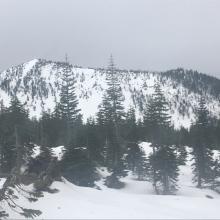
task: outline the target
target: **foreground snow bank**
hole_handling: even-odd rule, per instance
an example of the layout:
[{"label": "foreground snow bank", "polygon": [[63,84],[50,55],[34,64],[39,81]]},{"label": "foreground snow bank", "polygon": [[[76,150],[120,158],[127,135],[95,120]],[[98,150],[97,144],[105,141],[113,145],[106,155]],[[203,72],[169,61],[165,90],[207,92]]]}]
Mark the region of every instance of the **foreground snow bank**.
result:
[{"label": "foreground snow bank", "polygon": [[[43,198],[41,198],[35,203],[29,203],[25,200],[20,201],[23,205],[27,207],[41,210],[44,213],[38,218],[43,219],[95,219],[101,219],[106,218],[110,219],[117,218],[125,219],[170,218],[168,219],[175,218],[204,218],[208,219],[212,218],[220,218],[219,208],[220,200],[220,195],[209,190],[204,190],[196,189],[191,186],[183,186],[182,192],[180,189],[180,195],[172,196],[161,196],[153,195],[151,184],[143,181],[136,181],[130,176],[123,179],[126,184],[125,188],[121,190],[109,189],[104,187],[100,190],[89,188],[76,186],[65,180],[62,182],[54,182],[52,186],[60,191],[54,194],[45,193]],[[10,214],[10,218],[23,218],[12,211]],[[208,194],[215,198],[213,199],[209,199],[205,196]]]}]

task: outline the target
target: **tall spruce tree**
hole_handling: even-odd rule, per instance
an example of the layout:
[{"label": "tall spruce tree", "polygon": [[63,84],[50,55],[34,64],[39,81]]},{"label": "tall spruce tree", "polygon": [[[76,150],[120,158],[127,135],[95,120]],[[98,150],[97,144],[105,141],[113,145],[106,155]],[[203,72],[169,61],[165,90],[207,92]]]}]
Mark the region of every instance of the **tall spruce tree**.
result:
[{"label": "tall spruce tree", "polygon": [[59,111],[56,111],[56,115],[61,118],[64,123],[64,127],[62,135],[64,140],[64,144],[66,149],[63,159],[61,163],[63,176],[69,180],[73,181],[76,184],[86,186],[93,186],[96,178],[96,170],[93,162],[88,156],[88,151],[85,151],[82,146],[83,140],[86,140],[86,133],[83,137],[83,128],[82,121],[80,113],[79,115],[80,110],[78,107],[78,100],[75,91],[75,81],[71,66],[67,61],[64,65],[64,70],[63,74],[61,91],[60,98],[60,102],[57,106]]},{"label": "tall spruce tree", "polygon": [[16,164],[14,171],[18,177],[22,172],[21,171],[21,167],[25,164],[27,159],[32,153],[33,147],[30,143],[32,140],[32,136],[30,128],[30,121],[28,117],[28,113],[25,109],[23,104],[19,101],[17,97],[12,97],[11,102],[7,112],[7,116],[10,122],[11,132],[12,130],[12,135],[11,139],[12,143],[11,146],[15,152],[14,151],[14,155],[15,159],[13,159]]},{"label": "tall spruce tree", "polygon": [[155,92],[153,96],[146,109],[145,116],[144,115],[147,138],[151,141],[153,149],[153,153],[149,158],[151,169],[151,174],[154,188],[156,193],[169,194],[173,193],[175,191],[178,174],[178,165],[179,165],[175,151],[170,141],[171,133],[170,118],[168,105],[160,87],[159,83],[156,83],[154,88]]},{"label": "tall spruce tree", "polygon": [[167,131],[170,127],[170,120],[171,116],[169,114],[169,109],[168,104],[164,96],[160,86],[157,82],[154,87],[155,92],[154,93],[152,97],[146,107],[146,110],[144,116],[144,122],[146,130],[147,135],[147,139],[152,142],[153,148],[158,146],[164,142],[164,139],[166,139]]},{"label": "tall spruce tree", "polygon": [[193,156],[194,162],[193,164],[194,180],[197,184],[197,187],[201,187],[205,184],[211,184],[214,180],[213,169],[214,163],[213,159],[212,146],[210,146],[209,115],[209,113],[207,109],[204,97],[202,97],[199,102],[199,107],[197,111],[197,120],[195,124],[191,127],[192,143],[191,143],[193,150],[192,154]]},{"label": "tall spruce tree", "polygon": [[[18,99],[17,97],[12,97],[9,108],[1,115],[1,131],[2,129],[1,136],[1,159],[0,163],[2,171],[5,172],[10,172],[13,166],[14,167],[16,155],[19,151],[16,150],[18,146],[24,147],[24,145],[28,144],[30,141],[30,128],[29,123],[28,114],[24,107]],[[30,149],[26,149],[26,151],[32,150]]]},{"label": "tall spruce tree", "polygon": [[[105,94],[104,95],[102,105],[100,106],[99,115],[100,116],[102,116],[102,121],[106,126],[107,132],[106,130],[106,135],[109,143],[111,143],[109,147],[109,152],[111,152],[111,156],[112,164],[113,168],[115,165],[116,167],[119,162],[121,156],[122,146],[122,140],[120,130],[121,126],[124,116],[124,108],[122,103],[124,99],[123,100],[123,96],[119,81],[119,76],[117,72],[114,63],[112,55],[110,58],[110,63],[107,72],[107,76],[106,78],[108,87]],[[100,117],[97,119],[100,121]]]},{"label": "tall spruce tree", "polygon": [[[113,171],[112,178],[109,178],[110,181],[107,181],[108,183],[117,182],[117,178],[124,174],[123,170],[124,168],[122,160],[123,142],[121,132],[121,128],[125,114],[124,113],[123,99],[124,100],[119,80],[119,75],[115,67],[114,61],[111,55],[109,66],[107,70],[107,75],[106,79],[108,87],[104,95],[102,104],[100,106],[98,116],[99,116],[98,121],[105,123],[106,133],[105,143],[103,143],[103,147],[106,143],[106,146],[108,165]],[[113,175],[116,174],[118,175]]]},{"label": "tall spruce tree", "polygon": [[60,110],[60,115],[63,120],[65,124],[66,128],[63,135],[64,135],[65,145],[67,146],[69,145],[74,134],[73,135],[74,129],[73,131],[74,124],[76,121],[78,117],[80,109],[78,107],[78,101],[77,97],[75,93],[75,81],[71,66],[67,61],[64,65],[64,69],[62,79],[62,84],[60,98],[60,103],[58,104],[59,112]]}]

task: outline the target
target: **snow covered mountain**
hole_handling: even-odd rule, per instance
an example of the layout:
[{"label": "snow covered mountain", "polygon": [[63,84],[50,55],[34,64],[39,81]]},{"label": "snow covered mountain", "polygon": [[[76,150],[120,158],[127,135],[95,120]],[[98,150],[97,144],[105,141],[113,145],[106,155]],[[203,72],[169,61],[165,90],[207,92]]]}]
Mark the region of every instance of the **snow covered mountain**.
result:
[{"label": "snow covered mountain", "polygon": [[[118,75],[124,95],[124,103],[126,111],[131,106],[135,107],[137,116],[141,118],[143,113],[144,108],[154,90],[153,89],[154,84],[159,81],[166,98],[170,105],[172,121],[176,128],[183,126],[187,128],[195,119],[195,113],[199,98],[202,94],[206,97],[208,109],[213,116],[220,117],[220,80],[216,78],[193,71],[188,71],[181,69],[177,69],[165,72],[154,72],[127,70],[119,70]],[[59,97],[61,86],[61,79],[65,63],[61,62],[56,62],[39,59],[35,59],[31,61],[11,68],[0,73],[0,99],[6,106],[9,105],[10,97],[16,94],[21,101],[25,103],[31,117],[39,117],[42,111],[53,110],[55,106],[55,102],[59,101]],[[85,121],[90,116],[94,116],[102,99],[104,91],[107,87],[106,82],[106,69],[85,68],[73,66],[72,69],[76,79],[76,92],[79,99],[79,105]]]}]

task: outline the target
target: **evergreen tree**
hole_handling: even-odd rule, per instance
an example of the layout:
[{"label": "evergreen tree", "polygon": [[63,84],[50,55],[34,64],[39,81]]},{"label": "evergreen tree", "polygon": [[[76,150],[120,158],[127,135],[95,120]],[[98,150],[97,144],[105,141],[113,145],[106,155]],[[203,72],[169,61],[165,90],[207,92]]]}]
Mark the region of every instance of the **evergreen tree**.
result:
[{"label": "evergreen tree", "polygon": [[169,111],[168,104],[163,94],[159,84],[155,83],[155,92],[147,107],[144,118],[145,122],[146,132],[148,137],[147,138],[151,141],[153,149],[153,153],[150,157],[150,161],[151,173],[153,184],[155,191],[158,195],[159,193],[168,194],[172,193],[176,189],[175,184],[177,180],[178,174],[178,167],[179,163],[177,157],[175,149],[171,147],[172,143],[171,138],[172,134],[171,131]]},{"label": "evergreen tree", "polygon": [[[75,82],[72,71],[71,66],[66,62],[63,77],[63,81],[61,89],[60,102],[58,105],[58,111],[55,115],[60,115],[62,120],[64,121],[65,129],[63,129],[63,134],[66,151],[63,158],[62,163],[62,172],[65,177],[76,184],[84,186],[94,186],[94,182],[96,178],[96,172],[94,164],[89,155],[87,149],[85,150],[82,146],[87,144],[86,139],[86,132],[84,132],[84,128],[82,122],[82,117],[79,113],[80,109],[78,109],[78,101],[77,97],[75,93]],[[88,148],[92,146],[87,146]]]},{"label": "evergreen tree", "polygon": [[62,173],[65,178],[70,181],[77,185],[81,186],[94,187],[95,185],[94,181],[98,180],[98,177],[96,169],[96,163],[89,158],[88,155],[87,149],[86,149],[82,147],[77,147],[79,148],[71,148],[64,154],[64,158],[61,162],[62,169]]},{"label": "evergreen tree", "polygon": [[100,106],[98,116],[98,122],[104,124],[105,128],[105,141],[103,144],[107,152],[107,156],[106,157],[108,162],[108,166],[112,169],[113,173],[115,172],[116,177],[111,179],[112,181],[116,181],[117,177],[119,177],[119,169],[123,173],[124,166],[122,161],[123,147],[123,141],[121,132],[121,128],[123,123],[124,115],[125,117],[123,103],[123,96],[119,80],[119,75],[116,69],[114,63],[112,55],[110,58],[110,63],[107,71],[107,75],[106,79],[108,87],[104,95],[102,104]]},{"label": "evergreen tree", "polygon": [[139,133],[137,123],[135,112],[135,109],[132,107],[130,107],[125,117],[125,121],[123,125],[123,137],[124,137],[126,141],[130,142],[137,143],[138,140],[140,136]]},{"label": "evergreen tree", "polygon": [[115,67],[115,66],[112,55],[110,58],[110,63],[107,72],[107,82],[108,86],[106,94],[106,101],[110,103],[111,108],[110,111],[112,115],[114,125],[116,128],[122,119],[123,119],[124,115],[124,108],[123,104],[122,104],[124,100],[124,96],[123,96],[119,80],[119,75]]},{"label": "evergreen tree", "polygon": [[145,134],[145,138],[151,142],[152,143],[154,143],[154,141],[156,138],[157,133],[159,128],[158,127],[157,120],[158,116],[157,118],[156,104],[155,101],[152,96],[152,98],[149,101],[149,102],[146,107],[146,109],[144,113],[144,120]]},{"label": "evergreen tree", "polygon": [[172,194],[176,191],[177,187],[178,174],[179,168],[178,169],[179,162],[175,153],[175,148],[174,150],[171,146],[165,145],[156,150],[156,152],[149,157],[151,168],[152,166],[153,173],[152,177],[155,182],[155,189],[157,194],[162,194],[166,195],[168,194]]},{"label": "evergreen tree", "polygon": [[136,175],[138,180],[145,180],[149,170],[149,166],[148,161],[144,152],[137,143],[131,143],[128,145],[128,149],[126,159],[128,165],[128,169],[132,171],[134,175]]},{"label": "evergreen tree", "polygon": [[147,139],[152,143],[153,148],[159,146],[168,138],[167,133],[170,129],[170,122],[169,107],[167,102],[160,87],[159,83],[156,83],[154,87],[155,91],[146,108],[144,116],[144,122],[146,130],[147,135]]},{"label": "evergreen tree", "polygon": [[194,161],[193,166],[194,177],[194,181],[196,182],[198,187],[202,187],[204,184],[208,184],[212,183],[214,179],[213,172],[213,167],[214,163],[213,158],[212,147],[208,144],[210,143],[209,122],[209,114],[207,108],[206,109],[205,99],[202,97],[199,102],[199,107],[197,113],[197,120],[195,124],[191,129],[192,141],[191,146],[192,144],[193,151],[192,153]]},{"label": "evergreen tree", "polygon": [[[15,150],[17,149],[18,145],[22,147],[23,149],[24,145],[26,145],[31,141],[30,126],[28,116],[28,114],[24,107],[17,98],[18,97],[13,97],[10,104],[9,108],[0,116],[1,121],[1,125],[0,128],[2,132],[1,133],[1,161],[0,163],[2,171],[8,173],[14,167],[15,163],[16,154],[19,152]],[[32,149],[26,149],[26,151],[30,150]]]},{"label": "evergreen tree", "polygon": [[58,106],[61,118],[64,120],[66,128],[64,132],[65,145],[67,146],[70,144],[71,140],[75,134],[73,133],[74,131],[73,127],[76,120],[77,120],[80,109],[78,109],[78,101],[77,97],[75,93],[75,81],[71,66],[70,64],[66,63],[65,62],[65,66],[62,79],[62,84],[60,98],[60,102]]},{"label": "evergreen tree", "polygon": [[124,132],[124,138],[126,143],[127,151],[126,155],[127,153],[126,159],[128,167],[133,173],[133,174],[137,176],[138,180],[142,180],[147,178],[146,177],[148,170],[148,165],[145,154],[141,148],[138,144],[139,134],[138,128],[136,120],[135,110],[132,106],[128,111],[126,115],[126,119],[123,128]]},{"label": "evergreen tree", "polygon": [[[27,190],[22,189],[21,185],[25,179],[26,172],[24,168],[27,164],[29,159],[32,152],[32,147],[30,143],[31,139],[31,135],[28,129],[30,128],[29,123],[28,114],[24,107],[17,98],[18,97],[13,97],[10,104],[9,108],[1,115],[1,122],[3,122],[4,130],[3,136],[1,138],[1,146],[5,150],[1,151],[1,156],[4,160],[1,163],[1,174],[7,178],[3,185],[0,191],[0,202],[6,204],[13,210],[23,216],[28,218],[32,218],[40,215],[41,211],[38,210],[28,209],[20,205],[16,201],[17,197],[15,192],[19,193],[23,195],[30,201],[36,201],[37,194]],[[7,212],[3,210],[0,213],[0,217],[4,217],[7,216]]]},{"label": "evergreen tree", "polygon": [[89,118],[87,121],[86,128],[86,144],[88,152],[88,158],[92,160],[92,161],[103,162],[101,146],[101,142],[99,137],[98,128],[96,124],[94,119],[93,118]]},{"label": "evergreen tree", "polygon": [[112,56],[111,55],[110,62],[107,72],[107,79],[106,77],[108,87],[106,92],[103,98],[103,101],[99,111],[99,116],[103,116],[98,118],[98,120],[105,124],[107,129],[106,133],[106,139],[107,137],[109,144],[110,142],[109,149],[110,147],[109,152],[111,152],[112,165],[117,167],[117,163],[119,163],[121,157],[122,149],[122,140],[120,130],[124,116],[124,108],[122,103],[123,101],[123,96],[119,81],[119,76],[116,70],[113,60]]}]

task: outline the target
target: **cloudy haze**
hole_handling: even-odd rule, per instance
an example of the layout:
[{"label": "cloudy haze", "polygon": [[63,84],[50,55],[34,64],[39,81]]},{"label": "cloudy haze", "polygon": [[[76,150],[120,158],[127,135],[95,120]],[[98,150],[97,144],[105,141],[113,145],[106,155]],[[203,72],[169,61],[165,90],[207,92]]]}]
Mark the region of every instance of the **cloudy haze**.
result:
[{"label": "cloudy haze", "polygon": [[165,70],[178,67],[191,68],[220,77],[220,0],[0,0],[0,70],[36,58],[43,58],[55,60],[64,60],[65,53],[68,53],[71,63],[83,66],[102,67],[107,65],[109,54],[113,54],[117,64],[120,68],[155,70]]}]

